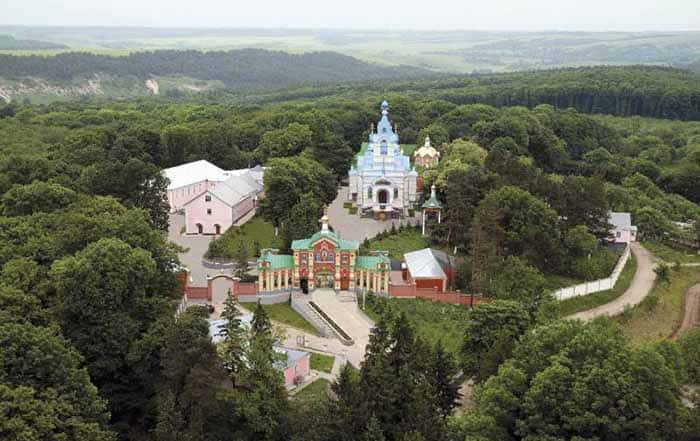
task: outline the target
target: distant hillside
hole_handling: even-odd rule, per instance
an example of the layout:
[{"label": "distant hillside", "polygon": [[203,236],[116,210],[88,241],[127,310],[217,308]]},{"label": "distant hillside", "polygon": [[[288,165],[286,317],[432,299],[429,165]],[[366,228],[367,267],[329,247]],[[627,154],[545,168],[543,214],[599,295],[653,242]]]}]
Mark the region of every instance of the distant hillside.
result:
[{"label": "distant hillside", "polygon": [[686,65],[684,67],[687,69],[692,70],[690,71],[700,72],[700,60],[698,60],[694,62]]},{"label": "distant hillside", "polygon": [[166,50],[134,53],[124,57],[79,53],[66,53],[53,56],[26,56],[0,55],[0,78],[13,79],[31,77],[60,82],[101,74],[120,77],[131,76],[145,80],[153,76],[182,76],[202,80],[216,80],[231,88],[247,90],[265,88],[279,88],[302,83],[338,82],[390,78],[408,78],[425,74],[429,71],[410,67],[386,67],[369,64],[351,57],[332,52],[321,52],[297,54],[256,49],[202,52],[193,50],[187,51]]},{"label": "distant hillside", "polygon": [[[635,115],[659,118],[691,120],[700,120],[700,74],[681,69],[653,66],[598,66],[499,74],[489,74],[435,77],[402,81],[377,81],[349,86],[298,87],[287,90],[246,94],[234,93],[231,99],[253,103],[288,102],[341,96],[356,101],[365,99],[376,100],[393,93],[409,96],[416,100],[429,98],[442,100],[458,105],[481,103],[499,107],[510,106],[523,106],[531,108],[541,104],[548,104],[558,108],[574,108],[581,112],[628,116]],[[224,91],[212,91],[209,95],[217,101],[223,100]]]},{"label": "distant hillside", "polygon": [[65,45],[43,41],[24,39],[16,39],[9,35],[0,35],[0,50],[31,50],[54,49],[65,49],[69,47]]}]

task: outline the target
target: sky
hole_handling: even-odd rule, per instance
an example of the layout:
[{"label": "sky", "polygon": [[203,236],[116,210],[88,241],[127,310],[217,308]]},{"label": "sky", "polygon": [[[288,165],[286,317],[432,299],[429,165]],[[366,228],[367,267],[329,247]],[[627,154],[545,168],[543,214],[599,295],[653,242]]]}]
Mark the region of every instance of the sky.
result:
[{"label": "sky", "polygon": [[480,0],[342,0],[59,0],[0,0],[0,25],[64,26],[138,26],[161,27],[349,28],[368,29],[467,30],[511,30],[534,31],[552,30],[573,31],[629,31],[700,30],[700,0]]}]

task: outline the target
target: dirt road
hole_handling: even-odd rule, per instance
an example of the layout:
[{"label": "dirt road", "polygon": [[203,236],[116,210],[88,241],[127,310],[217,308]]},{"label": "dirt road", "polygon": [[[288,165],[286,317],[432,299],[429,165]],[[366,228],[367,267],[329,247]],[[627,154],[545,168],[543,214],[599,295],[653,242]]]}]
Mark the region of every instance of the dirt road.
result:
[{"label": "dirt road", "polygon": [[637,268],[630,287],[618,298],[613,301],[592,309],[580,312],[569,317],[585,320],[590,320],[602,316],[613,316],[621,314],[627,306],[633,307],[639,304],[649,293],[653,287],[656,276],[654,269],[656,264],[652,255],[636,241],[631,244],[632,252],[637,262]]},{"label": "dirt road", "polygon": [[684,301],[684,316],[680,326],[673,334],[672,338],[676,339],[683,335],[687,331],[700,324],[700,284],[696,284],[687,291]]}]

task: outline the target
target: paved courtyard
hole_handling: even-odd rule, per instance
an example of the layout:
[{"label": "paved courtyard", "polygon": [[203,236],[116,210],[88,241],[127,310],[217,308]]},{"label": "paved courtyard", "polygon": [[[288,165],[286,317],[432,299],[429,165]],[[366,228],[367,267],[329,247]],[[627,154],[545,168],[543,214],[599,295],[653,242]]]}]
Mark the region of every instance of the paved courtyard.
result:
[{"label": "paved courtyard", "polygon": [[214,275],[222,273],[232,274],[230,269],[224,269],[224,270],[208,268],[204,266],[202,261],[210,243],[215,236],[186,235],[181,233],[184,223],[184,215],[180,214],[170,213],[170,224],[168,237],[173,242],[185,249],[185,252],[179,254],[181,264],[190,269],[191,286],[206,286],[206,281],[207,275]]},{"label": "paved courtyard", "polygon": [[380,221],[369,218],[362,218],[359,214],[354,215],[349,214],[348,209],[343,207],[343,204],[348,201],[348,187],[339,187],[337,197],[331,204],[328,209],[329,223],[336,233],[340,234],[342,238],[351,240],[362,241],[367,238],[371,239],[379,233],[390,229],[393,224],[396,228],[401,224],[409,223],[414,225],[418,223],[418,217],[405,219],[393,219],[384,221]]}]

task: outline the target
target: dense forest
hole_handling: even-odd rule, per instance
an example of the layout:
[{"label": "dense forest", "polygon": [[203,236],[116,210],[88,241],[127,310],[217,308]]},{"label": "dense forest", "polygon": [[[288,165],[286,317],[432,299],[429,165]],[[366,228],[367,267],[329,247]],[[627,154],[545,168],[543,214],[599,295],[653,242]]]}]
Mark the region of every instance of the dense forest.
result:
[{"label": "dense forest", "polygon": [[[331,85],[311,88],[303,87],[252,95],[232,95],[232,99],[255,103],[279,102],[342,96],[353,99],[390,92],[394,92],[420,100],[428,97],[458,104],[469,104],[480,103],[495,106],[525,106],[531,108],[540,104],[549,104],[559,108],[573,108],[584,113],[598,113],[626,116],[636,115],[650,117],[689,120],[700,120],[700,75],[681,69],[645,66],[599,66],[591,67],[511,73],[440,77],[407,81],[387,81],[350,85]],[[215,99],[222,99],[222,91],[215,91],[210,96]]]},{"label": "dense forest", "polygon": [[[696,122],[590,115],[565,105],[499,102],[487,104],[462,101],[471,81],[493,81],[490,91],[534,87],[535,78],[550,78],[549,87],[584,84],[591,75],[605,85],[610,77],[644,85],[661,97],[696,83],[692,75],[676,70],[603,68],[508,76],[456,79],[453,99],[446,99],[450,80],[403,83],[405,90],[379,91],[349,85],[336,96],[293,101],[262,104],[208,103],[164,100],[71,102],[40,106],[20,104],[0,108],[0,344],[0,438],[82,440],[338,440],[437,441],[572,440],[699,440],[700,407],[684,406],[683,384],[698,381],[699,332],[678,341],[633,346],[611,321],[582,322],[560,319],[556,304],[545,286],[544,273],[583,277],[605,274],[605,263],[593,256],[607,232],[607,211],[631,211],[642,238],[659,239],[686,234],[673,222],[699,219],[700,125]],[[274,331],[263,307],[257,306],[250,330],[243,327],[231,300],[222,315],[229,320],[222,345],[212,345],[205,311],[196,307],[174,317],[181,291],[175,273],[178,250],[167,240],[168,208],[163,197],[166,185],[161,168],[204,158],[228,170],[261,163],[267,166],[261,214],[291,239],[316,226],[320,208],[336,196],[336,182],[345,174],[383,99],[387,97],[403,143],[416,143],[429,135],[442,154],[439,167],[421,171],[427,184],[435,183],[444,205],[444,222],[432,229],[434,243],[458,249],[464,259],[462,288],[489,296],[491,303],[464,313],[462,350],[455,354],[419,337],[405,316],[387,308],[373,330],[362,366],[345,366],[328,393],[309,399],[288,397],[275,364]],[[455,414],[459,370],[476,383],[474,410]]]},{"label": "dense forest", "polygon": [[347,56],[331,52],[320,52],[300,54],[293,54],[255,49],[228,51],[186,51],[164,50],[148,52],[135,52],[125,56],[113,56],[74,52],[48,56],[33,55],[29,56],[0,55],[0,77],[14,79],[25,77],[35,77],[53,81],[66,81],[79,77],[89,77],[95,74],[104,74],[118,76],[133,76],[144,79],[154,76],[167,76],[178,75],[205,80],[220,80],[228,87],[238,89],[281,88],[292,84],[347,81],[386,78],[404,78],[427,74],[426,70],[409,67],[391,67],[372,65]]}]

